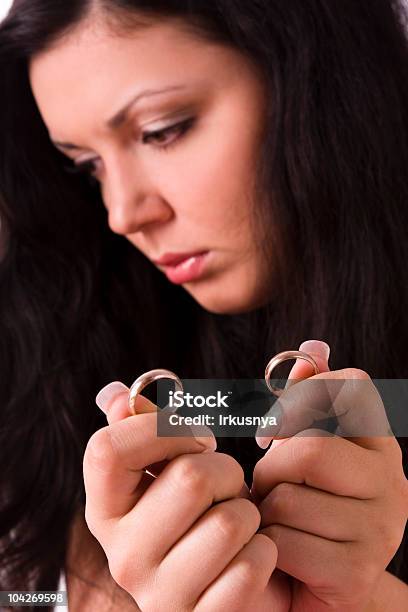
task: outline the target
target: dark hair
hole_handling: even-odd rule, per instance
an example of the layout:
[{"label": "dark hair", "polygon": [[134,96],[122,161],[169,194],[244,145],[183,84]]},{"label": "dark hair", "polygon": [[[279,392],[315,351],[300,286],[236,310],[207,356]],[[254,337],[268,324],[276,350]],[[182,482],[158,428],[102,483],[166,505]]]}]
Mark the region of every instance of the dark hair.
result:
[{"label": "dark hair", "polygon": [[[0,461],[3,482],[0,491],[0,590],[55,589],[64,559],[70,522],[85,500],[82,473],[83,454],[90,435],[107,421],[94,404],[95,394],[108,382],[118,379],[129,385],[144,370],[166,366],[184,378],[261,378],[267,361],[278,351],[295,348],[306,338],[322,338],[331,345],[331,368],[356,367],[366,370],[372,378],[407,378],[408,288],[406,280],[408,209],[408,89],[406,17],[402,3],[395,0],[292,1],[270,0],[189,0],[163,1],[17,0],[0,28],[0,215],[4,242],[0,271],[0,390],[1,406]],[[239,48],[261,68],[271,97],[267,128],[258,167],[259,202],[256,224],[280,230],[269,235],[264,254],[274,267],[269,304],[250,312],[231,315],[208,313],[181,287],[171,285],[157,269],[123,237],[110,232],[98,188],[82,177],[67,175],[62,155],[52,146],[30,90],[27,66],[29,57],[49,47],[98,6],[114,26],[123,32],[152,19],[178,17],[200,37]],[[233,454],[244,466],[247,480],[261,453],[252,439],[219,438],[219,449]],[[408,581],[406,536],[388,569]]]}]

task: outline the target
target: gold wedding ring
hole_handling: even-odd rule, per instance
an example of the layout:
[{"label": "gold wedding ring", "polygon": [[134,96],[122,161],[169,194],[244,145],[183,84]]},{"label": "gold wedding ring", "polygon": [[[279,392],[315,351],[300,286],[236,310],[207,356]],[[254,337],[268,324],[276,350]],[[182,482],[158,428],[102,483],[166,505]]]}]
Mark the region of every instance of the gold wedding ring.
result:
[{"label": "gold wedding ring", "polygon": [[316,375],[320,372],[318,367],[314,359],[308,354],[302,351],[284,351],[274,356],[268,363],[265,370],[265,381],[268,388],[272,393],[278,397],[283,393],[284,389],[279,388],[274,386],[270,383],[270,377],[273,370],[275,368],[281,363],[285,361],[298,358],[306,361],[312,365]]},{"label": "gold wedding ring", "polygon": [[[154,369],[140,375],[131,385],[128,398],[128,403],[129,409],[132,415],[136,415],[135,406],[136,396],[147,386],[153,382],[160,379],[169,379],[174,380],[176,389],[182,392],[184,391],[182,383],[178,376],[172,371],[165,369]],[[274,356],[268,363],[265,370],[265,381],[268,388],[273,394],[279,397],[284,390],[272,385],[270,381],[270,377],[273,370],[281,363],[285,361],[298,358],[307,361],[314,369],[315,374],[318,374],[320,371],[314,359],[308,354],[302,351],[284,351]]]},{"label": "gold wedding ring", "polygon": [[136,396],[147,386],[154,381],[161,379],[170,379],[175,381],[175,387],[180,391],[184,391],[181,381],[177,375],[169,370],[165,369],[154,369],[140,375],[133,383],[130,388],[128,402],[129,409],[132,415],[136,415],[135,406]]}]

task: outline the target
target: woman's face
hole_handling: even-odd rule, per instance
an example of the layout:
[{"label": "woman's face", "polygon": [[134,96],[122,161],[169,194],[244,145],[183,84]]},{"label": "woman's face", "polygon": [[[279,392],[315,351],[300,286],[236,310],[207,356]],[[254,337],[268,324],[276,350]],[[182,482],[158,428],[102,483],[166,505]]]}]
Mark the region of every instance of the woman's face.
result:
[{"label": "woman's face", "polygon": [[[230,314],[248,311],[265,303],[265,289],[268,272],[251,224],[256,163],[263,134],[266,97],[262,79],[248,59],[235,50],[201,40],[184,30],[181,22],[169,20],[135,29],[133,36],[114,34],[101,26],[83,24],[45,51],[32,58],[29,68],[31,86],[40,112],[56,147],[77,164],[91,162],[86,166],[99,180],[111,230],[125,237],[175,283],[181,284],[202,307],[212,312]],[[177,267],[154,263],[166,254],[195,254],[206,252],[205,256],[189,258]]]}]

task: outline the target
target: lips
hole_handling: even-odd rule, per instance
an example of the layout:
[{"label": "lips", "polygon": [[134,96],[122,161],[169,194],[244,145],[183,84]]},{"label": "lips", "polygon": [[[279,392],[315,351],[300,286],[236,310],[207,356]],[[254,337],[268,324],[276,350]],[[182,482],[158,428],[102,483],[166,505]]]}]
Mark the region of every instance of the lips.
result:
[{"label": "lips", "polygon": [[188,282],[197,281],[202,276],[205,271],[210,254],[209,250],[204,252],[197,252],[190,254],[177,255],[177,259],[174,254],[166,257],[164,255],[159,261],[172,261],[172,264],[161,264],[169,281],[176,284],[183,284]]},{"label": "lips", "polygon": [[158,265],[171,266],[175,266],[193,257],[200,255],[204,253],[204,250],[199,252],[181,253],[168,253],[164,255],[158,260],[153,260],[154,263]]}]

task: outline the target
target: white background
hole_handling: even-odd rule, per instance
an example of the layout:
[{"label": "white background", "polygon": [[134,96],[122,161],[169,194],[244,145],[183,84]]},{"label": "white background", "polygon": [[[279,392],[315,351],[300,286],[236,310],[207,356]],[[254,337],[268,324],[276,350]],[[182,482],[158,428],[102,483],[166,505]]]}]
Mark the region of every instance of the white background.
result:
[{"label": "white background", "polygon": [[0,20],[6,15],[12,3],[12,0],[0,0]]}]

